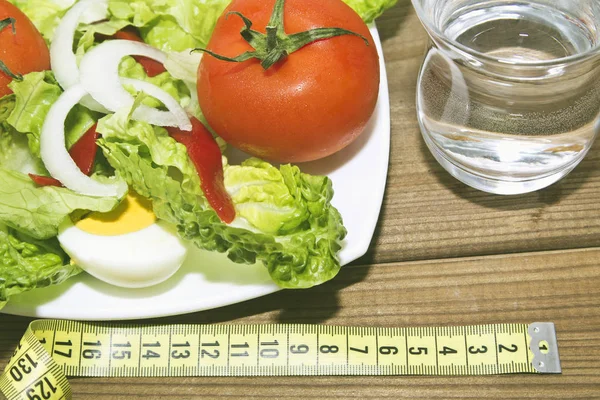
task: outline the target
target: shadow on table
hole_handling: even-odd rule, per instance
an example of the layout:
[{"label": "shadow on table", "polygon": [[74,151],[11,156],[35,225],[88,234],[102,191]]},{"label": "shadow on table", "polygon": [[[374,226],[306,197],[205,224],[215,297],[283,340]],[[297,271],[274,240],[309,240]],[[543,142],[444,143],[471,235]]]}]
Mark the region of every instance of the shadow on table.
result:
[{"label": "shadow on table", "polygon": [[389,39],[396,37],[397,34],[406,18],[412,9],[411,0],[398,0],[398,3],[392,8],[388,10],[378,19],[376,21],[380,37],[382,43]]},{"label": "shadow on table", "polygon": [[600,175],[600,171],[597,167],[600,160],[600,140],[596,141],[584,160],[566,177],[547,188],[534,192],[520,195],[508,196],[502,196],[483,192],[470,187],[456,179],[439,164],[431,154],[425,143],[421,138],[420,150],[425,156],[429,171],[435,176],[437,180],[457,197],[464,199],[477,205],[498,210],[527,210],[557,204],[575,193],[587,182],[595,176]]},{"label": "shadow on table", "polygon": [[[161,319],[159,323],[170,324],[183,323],[202,324],[225,323],[235,324],[237,320],[244,319],[246,323],[252,323],[254,319],[259,323],[263,323],[267,320],[273,323],[294,323],[321,324],[334,317],[340,309],[340,304],[338,292],[363,280],[368,273],[369,267],[357,267],[356,263],[343,267],[335,279],[325,284],[310,289],[300,290],[284,290],[256,299],[220,308],[197,313],[170,317]],[[146,323],[156,323],[156,320],[147,320]],[[265,316],[265,314],[274,314],[271,316]]]}]

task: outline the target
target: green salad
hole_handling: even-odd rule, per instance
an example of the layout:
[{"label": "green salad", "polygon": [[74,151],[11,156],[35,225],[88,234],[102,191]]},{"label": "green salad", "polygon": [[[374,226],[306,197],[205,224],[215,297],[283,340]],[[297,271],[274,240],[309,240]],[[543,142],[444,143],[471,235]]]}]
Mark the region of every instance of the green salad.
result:
[{"label": "green salad", "polygon": [[[61,34],[59,28],[71,9],[80,3],[66,0],[11,0],[13,4],[27,16],[41,34],[53,57],[52,69],[15,75],[8,86],[11,92],[0,99],[0,308],[14,295],[34,289],[58,284],[86,270],[84,257],[77,257],[59,240],[62,230],[88,215],[115,212],[132,193],[146,201],[164,231],[177,236],[185,245],[192,244],[201,249],[225,253],[233,262],[244,264],[263,263],[275,283],[284,288],[308,288],[333,279],[340,269],[338,254],[346,233],[340,213],[332,206],[333,186],[330,178],[303,173],[298,166],[290,164],[277,165],[252,157],[236,166],[222,156],[222,183],[235,210],[235,221],[225,222],[214,206],[189,146],[178,140],[169,128],[151,123],[152,116],[165,117],[172,108],[167,101],[147,93],[140,81],[158,88],[175,100],[176,105],[190,117],[206,123],[196,93],[197,70],[202,55],[191,49],[206,48],[216,23],[228,5],[229,0],[110,0],[97,2],[82,13],[72,37],[72,55],[78,64],[88,55],[123,30],[134,28],[142,42],[156,48],[165,70],[157,74],[150,74],[139,58],[127,55],[119,60],[118,73],[124,88],[136,101],[111,111],[80,92],[63,84],[73,76],[55,71],[56,54],[52,55],[53,42]],[[70,151],[94,129],[97,152],[87,174],[98,188],[121,188],[113,192],[89,192],[74,190],[54,173],[56,166],[46,161],[54,157],[44,140],[62,140],[62,136],[46,139],[50,119],[59,119],[60,101],[70,96],[75,99],[64,121],[64,148]],[[345,0],[369,24],[397,0]],[[224,141],[214,136],[221,152],[227,147]],[[144,111],[150,118],[135,118]],[[20,24],[15,25],[18,36]]]}]

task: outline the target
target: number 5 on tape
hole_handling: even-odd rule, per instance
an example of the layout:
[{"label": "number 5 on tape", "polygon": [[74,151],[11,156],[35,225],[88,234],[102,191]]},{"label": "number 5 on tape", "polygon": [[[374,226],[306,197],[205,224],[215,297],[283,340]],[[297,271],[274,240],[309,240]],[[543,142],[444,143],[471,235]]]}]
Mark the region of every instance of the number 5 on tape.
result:
[{"label": "number 5 on tape", "polygon": [[141,377],[196,376],[288,376],[321,375],[480,375],[526,373],[561,373],[554,323],[484,325],[461,327],[393,328],[354,327],[338,327],[315,325],[206,325],[113,326],[104,324],[46,320],[32,322],[0,378],[0,391],[10,400],[71,399],[71,391],[66,376]]}]

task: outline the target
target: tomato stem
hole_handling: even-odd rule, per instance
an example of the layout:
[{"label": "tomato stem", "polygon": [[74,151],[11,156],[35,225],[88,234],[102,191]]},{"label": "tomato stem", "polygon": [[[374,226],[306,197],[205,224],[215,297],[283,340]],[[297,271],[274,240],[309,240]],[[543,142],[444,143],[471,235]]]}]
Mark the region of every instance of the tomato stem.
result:
[{"label": "tomato stem", "polygon": [[[15,74],[8,68],[4,62],[0,60],[0,70],[10,77],[15,80],[22,81],[24,77],[20,74]],[[0,31],[4,30],[7,26],[12,25],[12,34],[16,36],[16,20],[11,17],[4,19],[0,21]]]},{"label": "tomato stem", "polygon": [[284,28],[284,10],[285,0],[276,0],[272,15],[266,29],[266,34],[251,29],[253,22],[241,13],[237,11],[231,11],[225,16],[235,15],[241,18],[246,26],[239,32],[244,40],[252,46],[255,51],[249,51],[232,58],[217,54],[207,49],[199,48],[192,50],[204,52],[220,60],[230,62],[243,62],[253,58],[260,59],[262,67],[266,70],[296,51],[313,42],[344,35],[352,35],[362,38],[369,47],[369,42],[365,37],[359,34],[345,29],[332,27],[324,28],[318,28],[290,35],[286,34]]}]

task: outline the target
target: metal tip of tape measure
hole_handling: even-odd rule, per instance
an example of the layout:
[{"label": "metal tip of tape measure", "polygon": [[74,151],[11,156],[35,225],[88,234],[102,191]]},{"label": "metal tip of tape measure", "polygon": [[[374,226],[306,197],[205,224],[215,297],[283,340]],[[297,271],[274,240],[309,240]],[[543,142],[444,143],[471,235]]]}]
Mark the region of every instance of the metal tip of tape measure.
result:
[{"label": "metal tip of tape measure", "polygon": [[533,367],[539,372],[549,374],[555,373],[558,374],[562,372],[558,350],[555,327],[554,323],[533,323],[528,328],[528,332],[531,338],[530,349],[534,356],[532,363]]}]

